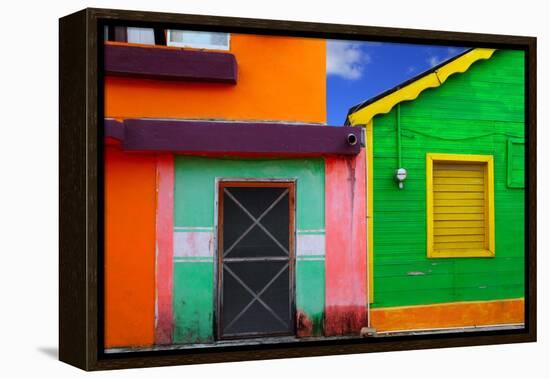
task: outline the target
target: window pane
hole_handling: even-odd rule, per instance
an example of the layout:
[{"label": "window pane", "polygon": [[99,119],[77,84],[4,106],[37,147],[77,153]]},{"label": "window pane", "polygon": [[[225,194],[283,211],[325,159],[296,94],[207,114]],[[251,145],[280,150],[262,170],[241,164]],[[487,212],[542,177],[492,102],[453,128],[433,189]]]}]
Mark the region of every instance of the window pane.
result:
[{"label": "window pane", "polygon": [[229,50],[229,34],[227,33],[201,32],[193,31],[170,30],[169,35],[169,45],[202,48],[218,49]]},{"label": "window pane", "polygon": [[227,45],[227,40],[228,34],[226,33],[211,33],[211,40],[213,45]]},{"label": "window pane", "polygon": [[154,30],[151,28],[145,28],[127,27],[127,41],[130,43],[134,43],[154,45],[155,43],[154,34]]}]

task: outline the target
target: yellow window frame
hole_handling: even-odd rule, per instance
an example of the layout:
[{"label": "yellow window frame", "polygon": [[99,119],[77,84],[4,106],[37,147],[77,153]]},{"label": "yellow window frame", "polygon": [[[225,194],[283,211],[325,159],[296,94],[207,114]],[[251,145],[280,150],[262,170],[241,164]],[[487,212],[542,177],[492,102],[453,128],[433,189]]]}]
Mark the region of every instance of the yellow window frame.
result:
[{"label": "yellow window frame", "polygon": [[[433,153],[427,153],[426,158],[426,189],[427,211],[427,258],[455,258],[478,257],[495,257],[495,233],[494,210],[494,164],[492,155],[449,154]],[[486,163],[485,177],[486,181],[485,194],[485,221],[486,239],[488,242],[486,249],[461,249],[461,251],[453,250],[434,250],[434,223],[433,180],[433,170],[434,162],[461,163],[461,162],[476,163]]]}]

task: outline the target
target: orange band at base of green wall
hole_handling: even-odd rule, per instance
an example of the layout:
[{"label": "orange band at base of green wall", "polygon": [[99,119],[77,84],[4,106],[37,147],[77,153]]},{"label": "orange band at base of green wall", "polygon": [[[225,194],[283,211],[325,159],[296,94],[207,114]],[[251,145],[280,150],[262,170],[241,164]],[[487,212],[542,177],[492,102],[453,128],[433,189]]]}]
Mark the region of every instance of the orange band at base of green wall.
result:
[{"label": "orange band at base of green wall", "polygon": [[450,303],[427,305],[371,309],[371,324],[378,332],[434,329],[441,328],[454,328],[488,326],[503,324],[515,324],[524,322],[524,298],[520,299],[513,299],[490,301]]}]

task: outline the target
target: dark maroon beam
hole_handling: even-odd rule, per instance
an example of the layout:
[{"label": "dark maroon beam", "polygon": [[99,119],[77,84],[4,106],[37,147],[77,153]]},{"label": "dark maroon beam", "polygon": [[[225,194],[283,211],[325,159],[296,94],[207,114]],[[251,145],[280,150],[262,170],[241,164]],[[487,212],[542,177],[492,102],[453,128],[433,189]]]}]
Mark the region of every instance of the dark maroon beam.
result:
[{"label": "dark maroon beam", "polygon": [[105,119],[104,122],[104,137],[109,138],[113,138],[118,140],[121,141],[124,139],[124,123],[116,120],[114,119]]},{"label": "dark maroon beam", "polygon": [[220,83],[237,84],[237,63],[234,55],[229,53],[215,52],[209,52],[189,50],[121,45],[115,45],[105,44],[104,49],[104,69],[106,75],[133,77],[153,79],[213,82]]},{"label": "dark maroon beam", "polygon": [[[330,154],[353,155],[360,153],[362,128],[356,127],[343,127],[297,124],[225,122],[130,119],[124,121],[124,130],[122,134],[115,124],[106,122],[106,136],[122,136],[122,145],[124,150],[131,151],[151,151],[174,152],[190,154],[298,155],[326,155]],[[353,146],[348,141],[350,136],[357,141]]]}]

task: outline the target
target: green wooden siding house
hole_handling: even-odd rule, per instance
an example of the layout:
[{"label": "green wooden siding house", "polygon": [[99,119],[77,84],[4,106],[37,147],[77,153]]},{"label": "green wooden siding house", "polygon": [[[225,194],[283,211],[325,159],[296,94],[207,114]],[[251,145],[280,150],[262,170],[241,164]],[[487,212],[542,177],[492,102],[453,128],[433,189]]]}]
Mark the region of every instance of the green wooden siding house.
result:
[{"label": "green wooden siding house", "polygon": [[500,325],[514,326],[523,324],[524,265],[524,55],[522,51],[482,49],[472,49],[376,97],[350,109],[347,124],[365,126],[367,146],[367,186],[370,325],[379,332],[441,328],[463,328]]}]

